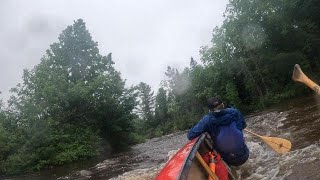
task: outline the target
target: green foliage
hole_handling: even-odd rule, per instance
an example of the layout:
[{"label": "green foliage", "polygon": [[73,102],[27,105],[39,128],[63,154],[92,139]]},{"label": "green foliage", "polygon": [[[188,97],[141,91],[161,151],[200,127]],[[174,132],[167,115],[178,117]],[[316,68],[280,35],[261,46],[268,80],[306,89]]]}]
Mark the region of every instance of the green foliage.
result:
[{"label": "green foliage", "polygon": [[108,142],[114,149],[127,147],[139,139],[134,133],[133,120],[135,116],[132,111],[136,103],[136,95],[133,88],[125,88],[125,83],[121,78],[120,73],[114,69],[111,53],[107,56],[100,55],[97,43],[93,41],[83,21],[79,19],[65,29],[59,37],[59,42],[52,44],[39,64],[30,70],[24,70],[23,83],[12,89],[13,95],[9,101],[8,110],[0,112],[0,139],[3,145],[0,149],[1,173],[12,174],[37,170],[51,166],[64,164],[98,155],[102,151],[102,142]]},{"label": "green foliage", "polygon": [[138,97],[140,100],[140,102],[138,104],[138,109],[137,107],[138,112],[142,118],[146,123],[152,122],[154,117],[154,108],[155,100],[154,93],[151,89],[151,88],[148,84],[141,82],[138,86],[137,88],[139,92]]},{"label": "green foliage", "polygon": [[168,117],[168,101],[166,92],[163,88],[159,88],[158,93],[156,97],[155,117],[155,125],[164,125]]},{"label": "green foliage", "polygon": [[100,153],[101,149],[99,142],[101,141],[97,134],[88,129],[82,129],[71,126],[66,129],[66,127],[62,128],[57,128],[53,131],[47,131],[48,129],[41,130],[44,132],[30,133],[30,139],[25,138],[25,143],[19,146],[17,145],[9,151],[14,151],[16,147],[16,151],[15,153],[10,152],[8,156],[1,164],[0,169],[7,174],[14,174],[29,171],[33,171],[42,169],[52,165],[60,165],[74,161],[90,157],[95,156]]},{"label": "green foliage", "polygon": [[[207,82],[209,85],[199,92],[200,93],[213,91],[232,103],[240,105],[244,108],[249,107],[253,105],[257,108],[262,108],[266,106],[297,95],[292,87],[291,75],[294,64],[298,63],[304,66],[307,71],[318,71],[320,67],[315,59],[320,58],[318,53],[319,47],[315,43],[319,37],[319,20],[311,19],[311,14],[315,15],[318,13],[313,9],[319,9],[319,5],[312,0],[308,1],[272,1],[264,2],[257,0],[253,1],[230,1],[225,14],[226,19],[221,27],[216,27],[214,30],[211,47],[205,47],[201,49],[202,57],[201,59],[205,65],[204,70],[209,72],[205,74],[203,79],[213,79]],[[217,87],[226,87],[223,89],[217,89]],[[205,93],[204,95],[209,95],[209,93]],[[311,3],[314,7],[310,7]]]},{"label": "green foliage", "polygon": [[[51,154],[49,163],[59,165],[63,164],[67,162],[68,163],[80,159],[98,155],[101,148],[99,142],[101,142],[100,137],[89,129],[78,128],[73,126],[70,126],[63,129],[57,129],[51,136],[50,143],[50,147],[43,153],[44,155]],[[45,152],[49,150],[50,152]]]},{"label": "green foliage", "polygon": [[233,104],[238,107],[241,105],[241,101],[239,97],[238,92],[234,83],[230,82],[228,82],[225,87],[226,89],[226,100],[227,100],[232,104]]}]

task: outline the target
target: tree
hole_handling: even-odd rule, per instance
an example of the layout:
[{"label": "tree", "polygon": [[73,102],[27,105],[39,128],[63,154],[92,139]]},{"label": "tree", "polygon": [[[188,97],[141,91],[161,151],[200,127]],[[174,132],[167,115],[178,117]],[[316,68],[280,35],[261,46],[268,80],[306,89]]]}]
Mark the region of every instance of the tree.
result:
[{"label": "tree", "polygon": [[120,73],[114,69],[111,53],[105,56],[99,54],[98,44],[94,42],[83,21],[79,19],[65,29],[59,37],[59,42],[52,44],[39,64],[30,70],[24,70],[23,83],[12,89],[13,95],[9,101],[9,109],[13,114],[10,121],[16,126],[17,134],[16,142],[20,142],[23,146],[18,146],[16,150],[11,152],[2,162],[2,168],[8,173],[18,173],[31,170],[36,170],[53,165],[58,165],[98,155],[102,149],[103,141],[115,148],[122,148],[134,143],[134,138],[132,134],[134,129],[132,120],[135,116],[132,111],[136,104],[136,96],[132,88],[125,88],[125,81],[121,79]]},{"label": "tree", "polygon": [[[292,88],[290,76],[293,65],[296,63],[304,64],[306,69],[313,67],[313,71],[320,68],[313,59],[318,56],[315,44],[318,35],[313,33],[319,31],[318,21],[305,15],[310,13],[316,15],[316,9],[320,7],[313,0],[307,1],[273,1],[263,2],[258,0],[252,1],[241,1],[230,1],[224,15],[226,19],[221,27],[216,27],[213,32],[212,43],[212,47],[205,47],[201,49],[202,60],[205,65],[205,69],[215,69],[216,75],[213,77],[209,71],[207,78],[214,79],[218,75],[219,79],[211,83],[210,89],[217,89],[213,86],[225,87],[215,91],[223,97],[230,96],[229,88],[236,90],[241,101],[249,105],[260,107],[264,107],[269,104],[294,95],[295,91]],[[315,5],[311,8],[310,4]],[[309,7],[310,11],[306,11]]]},{"label": "tree", "polygon": [[154,106],[155,100],[154,93],[151,89],[151,88],[148,84],[141,82],[138,86],[139,94],[138,96],[140,100],[138,111],[144,121],[152,122],[153,121],[154,111]]},{"label": "tree", "polygon": [[168,103],[166,91],[165,92],[164,88],[159,88],[158,91],[156,98],[155,107],[155,116],[156,126],[160,125],[164,125],[168,119]]}]

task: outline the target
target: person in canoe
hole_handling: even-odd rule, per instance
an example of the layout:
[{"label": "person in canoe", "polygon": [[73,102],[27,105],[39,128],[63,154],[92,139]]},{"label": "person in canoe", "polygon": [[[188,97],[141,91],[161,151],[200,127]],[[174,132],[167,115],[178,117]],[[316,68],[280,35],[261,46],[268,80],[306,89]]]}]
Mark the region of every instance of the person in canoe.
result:
[{"label": "person in canoe", "polygon": [[242,130],[246,127],[246,123],[244,120],[243,116],[239,110],[233,107],[229,106],[225,106],[221,99],[214,97],[208,99],[208,103],[209,113],[204,116],[197,124],[190,129],[187,136],[190,141],[205,132],[209,133],[213,140],[215,144],[215,149],[220,153],[222,158],[228,165],[235,166],[239,166],[245,163],[249,157],[249,150],[245,142]]}]

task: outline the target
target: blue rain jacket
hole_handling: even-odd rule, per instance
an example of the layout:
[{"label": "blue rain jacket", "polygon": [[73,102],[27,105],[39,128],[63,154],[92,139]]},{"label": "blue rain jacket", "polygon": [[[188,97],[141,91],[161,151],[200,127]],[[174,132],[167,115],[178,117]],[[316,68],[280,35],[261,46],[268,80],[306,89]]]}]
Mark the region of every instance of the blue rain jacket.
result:
[{"label": "blue rain jacket", "polygon": [[229,106],[219,112],[211,112],[206,115],[194,126],[190,129],[187,136],[189,140],[193,139],[198,136],[207,131],[213,139],[215,145],[215,149],[220,153],[222,157],[229,165],[238,166],[246,162],[249,156],[249,151],[245,143],[242,131],[246,126],[246,123],[240,111],[233,107]]}]

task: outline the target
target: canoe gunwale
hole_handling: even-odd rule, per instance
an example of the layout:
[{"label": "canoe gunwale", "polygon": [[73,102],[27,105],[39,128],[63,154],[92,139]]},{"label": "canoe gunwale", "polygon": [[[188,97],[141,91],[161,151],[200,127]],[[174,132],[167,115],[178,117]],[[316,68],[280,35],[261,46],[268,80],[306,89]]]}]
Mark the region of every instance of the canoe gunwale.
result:
[{"label": "canoe gunwale", "polygon": [[182,167],[178,177],[177,179],[180,180],[186,180],[189,171],[194,158],[201,144],[204,140],[206,137],[207,133],[203,133],[197,140],[192,148],[189,153],[186,159],[185,159],[183,167]]}]

